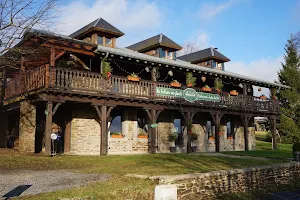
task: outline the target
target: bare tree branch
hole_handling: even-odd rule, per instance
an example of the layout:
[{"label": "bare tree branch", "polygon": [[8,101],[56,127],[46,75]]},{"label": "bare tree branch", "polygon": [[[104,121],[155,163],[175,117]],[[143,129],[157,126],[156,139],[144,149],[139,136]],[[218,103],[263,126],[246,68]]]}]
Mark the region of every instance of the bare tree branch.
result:
[{"label": "bare tree branch", "polygon": [[192,53],[200,50],[200,49],[199,45],[198,47],[196,43],[188,42],[184,44],[183,45],[183,49],[177,52],[177,55],[180,56]]}]

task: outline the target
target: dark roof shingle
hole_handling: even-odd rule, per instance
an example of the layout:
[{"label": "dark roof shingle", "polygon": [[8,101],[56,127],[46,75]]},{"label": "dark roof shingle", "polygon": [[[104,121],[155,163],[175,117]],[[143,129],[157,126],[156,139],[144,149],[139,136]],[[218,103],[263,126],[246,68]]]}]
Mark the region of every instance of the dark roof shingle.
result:
[{"label": "dark roof shingle", "polygon": [[94,21],[90,23],[82,28],[71,34],[70,37],[75,38],[76,38],[83,35],[85,33],[92,29],[99,29],[105,32],[111,33],[116,35],[117,36],[121,36],[125,34],[118,29],[103,19],[101,18],[99,18]]},{"label": "dark roof shingle", "polygon": [[127,47],[125,47],[131,50],[137,51],[139,52],[144,50],[149,49],[152,47],[157,46],[163,46],[171,48],[178,50],[181,50],[182,48],[182,47],[166,36],[162,34],[158,34],[160,35],[157,35],[142,41],[134,44]]},{"label": "dark roof shingle", "polygon": [[204,60],[207,58],[214,58],[222,60],[227,62],[231,60],[225,56],[218,51],[216,49],[211,47],[211,48],[204,49],[199,51],[188,54],[182,56],[176,57],[179,59],[184,61],[193,63],[197,61]]}]

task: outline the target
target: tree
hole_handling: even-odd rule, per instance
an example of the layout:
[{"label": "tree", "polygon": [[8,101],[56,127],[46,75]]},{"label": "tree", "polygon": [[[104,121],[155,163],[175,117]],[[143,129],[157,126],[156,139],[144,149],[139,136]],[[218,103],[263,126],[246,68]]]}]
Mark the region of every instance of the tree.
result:
[{"label": "tree", "polygon": [[195,43],[191,42],[190,42],[183,44],[183,49],[179,51],[178,51],[177,55],[180,56],[192,53],[200,50],[200,48],[196,45],[196,41]]},{"label": "tree", "polygon": [[[0,68],[8,67],[14,67],[16,62],[20,62],[14,59],[16,54],[25,54],[32,53],[35,49],[17,47],[13,48],[20,40],[23,35],[27,29],[33,28],[37,28],[44,29],[47,27],[52,27],[53,22],[54,23],[57,16],[57,8],[59,4],[63,0],[0,0],[0,53]],[[1,56],[9,51],[11,52],[11,56]]]},{"label": "tree", "polygon": [[289,90],[282,90],[277,94],[280,104],[281,115],[280,116],[280,121],[278,129],[283,138],[283,142],[293,142],[300,141],[300,73],[299,69],[300,65],[300,59],[297,48],[296,39],[292,34],[285,47],[286,54],[284,56],[284,63],[282,63],[282,68],[278,74],[278,79],[281,84],[287,85],[292,88]]}]

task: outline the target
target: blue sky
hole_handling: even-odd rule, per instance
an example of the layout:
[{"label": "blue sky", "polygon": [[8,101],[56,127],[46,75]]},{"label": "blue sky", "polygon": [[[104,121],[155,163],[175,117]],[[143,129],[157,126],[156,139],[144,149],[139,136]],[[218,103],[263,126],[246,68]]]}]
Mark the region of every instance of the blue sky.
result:
[{"label": "blue sky", "polygon": [[300,31],[300,11],[300,0],[279,1],[265,0],[213,0],[209,1],[197,0],[166,0],[168,1],[158,0],[154,1],[148,0],[69,0],[62,9],[61,21],[63,25],[58,27],[62,33],[69,34],[97,18],[102,17],[125,33],[124,37],[118,38],[117,45],[123,47],[142,40],[160,33],[163,33],[181,45],[188,43],[193,43],[199,48],[216,47],[225,55],[232,60],[224,66],[226,70],[266,80],[272,81],[276,79],[276,75],[281,66],[282,58],[284,51],[284,46],[290,34]]}]

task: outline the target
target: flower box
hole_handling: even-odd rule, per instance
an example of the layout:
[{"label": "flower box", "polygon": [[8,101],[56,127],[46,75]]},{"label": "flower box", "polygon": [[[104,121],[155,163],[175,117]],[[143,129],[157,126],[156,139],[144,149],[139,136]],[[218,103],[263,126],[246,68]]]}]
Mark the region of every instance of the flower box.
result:
[{"label": "flower box", "polygon": [[230,95],[235,96],[237,96],[239,93],[236,91],[232,90],[231,92],[230,90]]},{"label": "flower box", "polygon": [[131,81],[136,81],[136,82],[140,81],[140,78],[138,77],[131,76],[127,76],[128,80]]},{"label": "flower box", "polygon": [[227,139],[229,140],[233,140],[233,136],[228,136]]},{"label": "flower box", "polygon": [[211,92],[213,90],[211,88],[207,87],[202,87],[201,90],[205,92]]},{"label": "flower box", "polygon": [[193,84],[191,83],[186,86],[188,87],[193,87]]},{"label": "flower box", "polygon": [[181,83],[176,82],[172,82],[169,84],[173,87],[181,87]]},{"label": "flower box", "polygon": [[148,136],[149,135],[139,135],[136,137],[141,138],[146,138],[147,140]]},{"label": "flower box", "polygon": [[210,142],[211,141],[216,139],[213,137],[209,137]]},{"label": "flower box", "polygon": [[263,95],[262,96],[261,94],[260,99],[265,100],[267,99],[267,97]]},{"label": "flower box", "polygon": [[123,138],[123,135],[111,135],[111,138]]},{"label": "flower box", "polygon": [[219,93],[221,93],[221,89],[216,89],[217,93],[221,94]]}]

